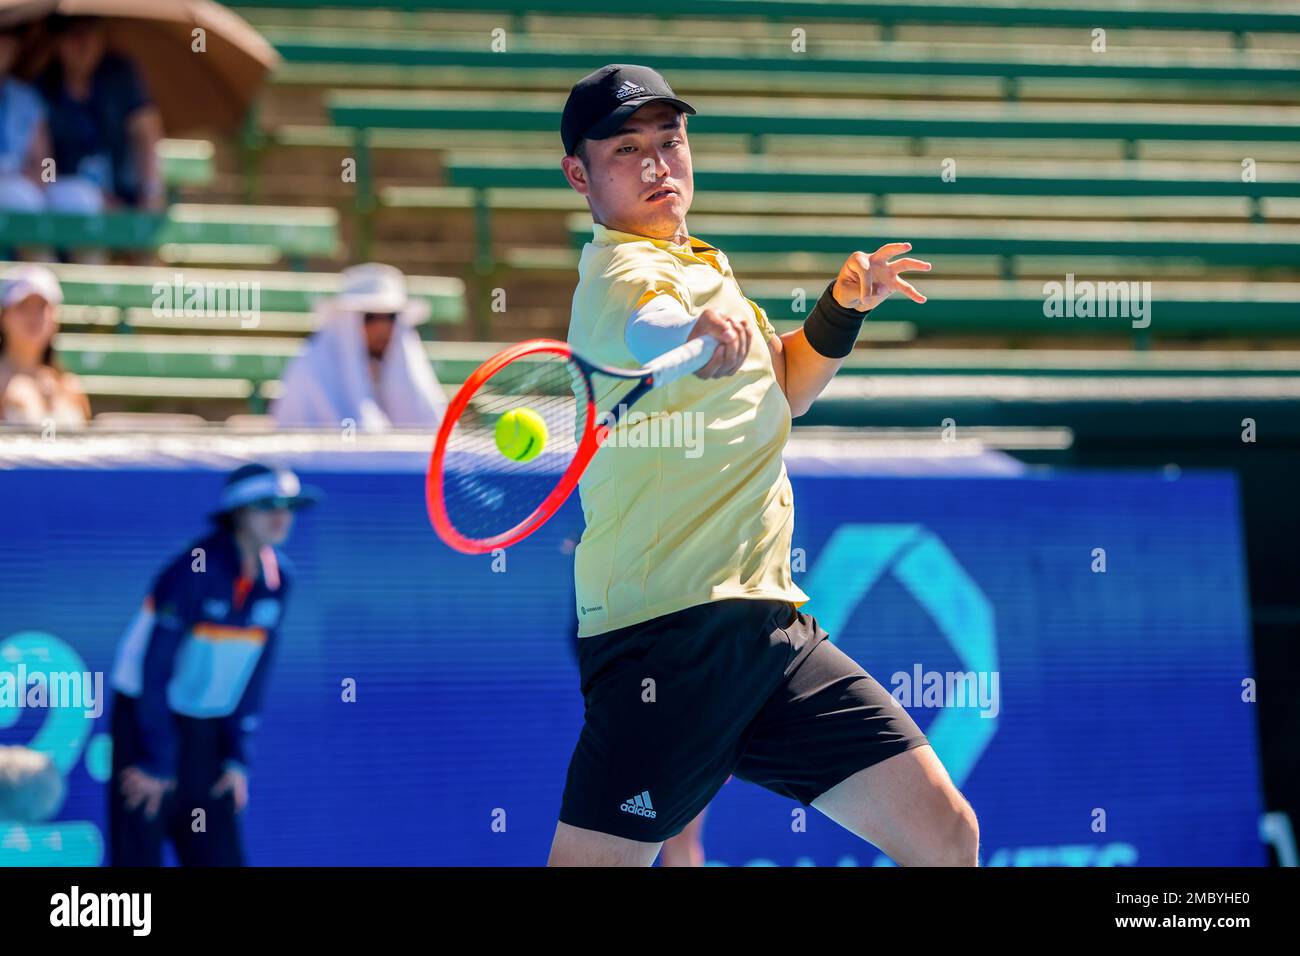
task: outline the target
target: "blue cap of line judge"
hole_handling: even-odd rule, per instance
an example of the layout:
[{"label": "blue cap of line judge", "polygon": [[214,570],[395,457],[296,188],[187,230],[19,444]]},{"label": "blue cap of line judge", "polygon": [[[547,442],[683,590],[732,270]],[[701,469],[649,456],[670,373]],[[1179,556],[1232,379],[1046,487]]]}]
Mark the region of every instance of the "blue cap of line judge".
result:
[{"label": "blue cap of line judge", "polygon": [[221,493],[218,509],[210,514],[212,521],[228,525],[234,512],[246,507],[261,510],[289,509],[295,511],[314,504],[323,498],[323,493],[315,487],[302,485],[297,475],[287,468],[275,468],[259,463],[250,463],[235,469],[227,478]]}]

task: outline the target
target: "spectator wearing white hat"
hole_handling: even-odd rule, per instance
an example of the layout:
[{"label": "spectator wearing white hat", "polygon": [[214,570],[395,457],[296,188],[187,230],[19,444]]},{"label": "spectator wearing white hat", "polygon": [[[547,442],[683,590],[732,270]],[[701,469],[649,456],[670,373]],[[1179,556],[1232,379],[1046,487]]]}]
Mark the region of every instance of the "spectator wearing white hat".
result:
[{"label": "spectator wearing white hat", "polygon": [[49,422],[65,426],[83,426],[90,418],[89,402],[75,375],[63,370],[56,357],[52,342],[58,330],[58,310],[63,298],[57,277],[46,267],[34,263],[17,266],[9,273],[0,289],[0,423],[42,425]]},{"label": "spectator wearing white hat", "polygon": [[448,404],[415,328],[429,317],[428,301],[408,296],[404,274],[393,266],[371,263],[348,268],[340,275],[340,293],[319,304],[320,325],[301,351],[287,366],[281,380],[283,393],[272,405],[271,414],[279,426],[339,428],[349,423],[363,431],[384,431],[394,427],[437,429]]}]

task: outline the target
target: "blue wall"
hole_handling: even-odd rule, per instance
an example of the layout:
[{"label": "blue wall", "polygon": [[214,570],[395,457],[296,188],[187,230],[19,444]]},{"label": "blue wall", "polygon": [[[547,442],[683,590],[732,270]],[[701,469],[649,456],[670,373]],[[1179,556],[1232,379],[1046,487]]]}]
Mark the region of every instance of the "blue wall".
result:
[{"label": "blue wall", "polygon": [[[910,708],[980,815],[986,864],[1252,865],[1266,862],[1256,831],[1261,808],[1254,706],[1241,701],[1242,681],[1252,676],[1236,486],[1230,475],[1041,474],[1020,477],[930,478],[796,477],[796,546],[807,565],[797,577],[814,599],[807,609],[887,687],[896,671],[997,671],[1001,711],[991,720],[972,708]],[[257,864],[536,864],[545,860],[582,708],[570,642],[571,566],[559,543],[581,521],[576,499],[538,535],[508,551],[506,573],[493,572],[491,558],[454,555],[427,528],[419,473],[305,472],[329,500],[301,518],[287,547],[299,576],[267,697],[245,826],[250,861]],[[15,666],[22,646],[30,669],[40,647],[106,672],[118,637],[162,562],[200,532],[223,474],[194,470],[0,470],[4,512],[0,567],[0,668]],[[51,742],[69,768],[70,795],[55,821],[21,830],[0,825],[0,862],[100,862],[106,718],[94,725],[72,713],[0,710],[0,743],[32,742],[48,716],[66,723]],[[793,803],[734,780],[715,799],[704,831],[710,861],[879,865],[881,854],[812,812],[805,832],[791,832]],[[358,681],[357,703],[339,699],[344,678]],[[1107,573],[1091,571],[1095,548],[1105,548]],[[491,829],[495,809],[506,812],[506,832]],[[1106,832],[1092,829],[1096,810],[1105,812]]]}]

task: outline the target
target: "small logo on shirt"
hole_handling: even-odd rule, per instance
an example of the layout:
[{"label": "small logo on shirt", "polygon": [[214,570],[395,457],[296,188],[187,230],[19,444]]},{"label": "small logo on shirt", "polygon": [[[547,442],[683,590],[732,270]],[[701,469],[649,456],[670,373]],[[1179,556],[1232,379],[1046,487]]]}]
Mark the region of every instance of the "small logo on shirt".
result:
[{"label": "small logo on shirt", "polygon": [[168,628],[179,628],[181,625],[181,620],[175,602],[168,602],[159,607],[156,612],[155,618],[158,624]]},{"label": "small logo on shirt", "polygon": [[656,818],[657,814],[652,805],[648,789],[623,802],[620,806],[621,811],[651,819]]},{"label": "small logo on shirt", "polygon": [[582,615],[603,610],[603,606],[584,607],[580,605],[580,611]]},{"label": "small logo on shirt", "polygon": [[625,81],[618,89],[615,93],[616,98],[622,101],[632,96],[636,95],[645,94],[647,91],[644,87],[634,84],[630,81]]},{"label": "small logo on shirt", "polygon": [[204,600],[202,607],[204,616],[215,621],[223,620],[229,612],[230,607],[229,602],[222,600],[213,598],[209,598]]},{"label": "small logo on shirt", "polygon": [[281,605],[278,599],[262,599],[253,604],[250,613],[250,621],[254,626],[266,628],[274,627],[278,621],[281,613]]}]

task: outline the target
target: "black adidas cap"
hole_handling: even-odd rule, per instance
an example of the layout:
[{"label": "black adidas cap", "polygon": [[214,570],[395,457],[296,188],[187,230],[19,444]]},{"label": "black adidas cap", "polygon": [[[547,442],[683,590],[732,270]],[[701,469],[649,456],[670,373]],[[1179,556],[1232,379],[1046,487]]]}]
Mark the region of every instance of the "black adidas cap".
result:
[{"label": "black adidas cap", "polygon": [[605,139],[617,132],[627,118],[644,105],[658,101],[668,102],[681,111],[691,114],[696,112],[694,108],[676,96],[664,78],[653,69],[641,65],[609,64],[589,74],[572,87],[562,115],[561,134],[566,155],[573,155],[579,141],[584,138]]}]

